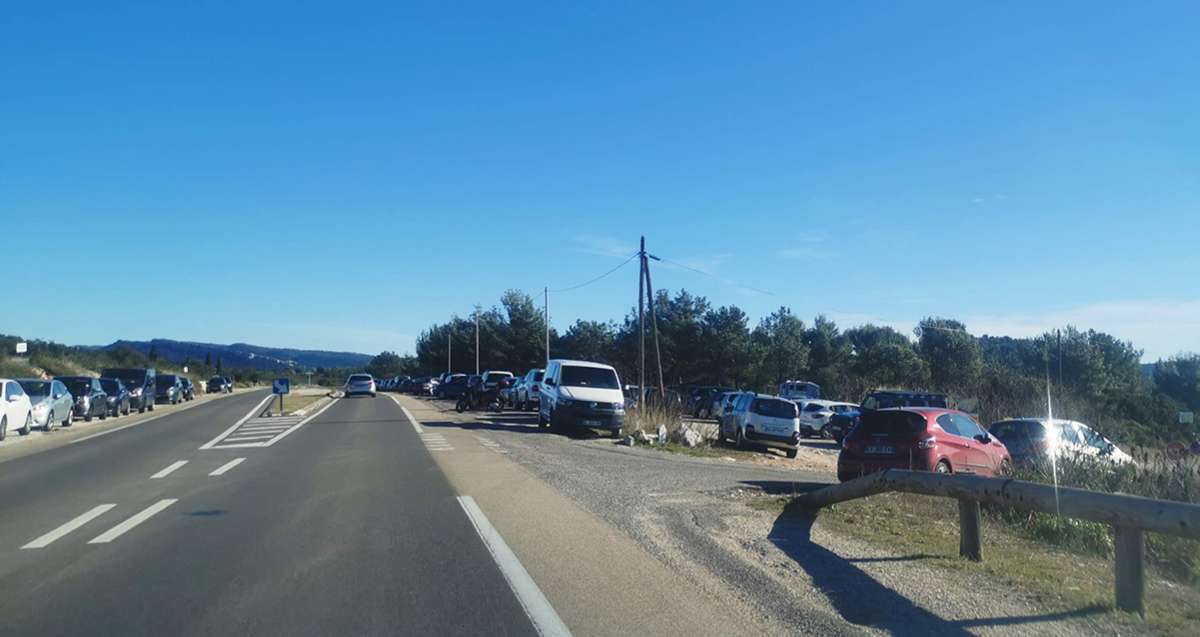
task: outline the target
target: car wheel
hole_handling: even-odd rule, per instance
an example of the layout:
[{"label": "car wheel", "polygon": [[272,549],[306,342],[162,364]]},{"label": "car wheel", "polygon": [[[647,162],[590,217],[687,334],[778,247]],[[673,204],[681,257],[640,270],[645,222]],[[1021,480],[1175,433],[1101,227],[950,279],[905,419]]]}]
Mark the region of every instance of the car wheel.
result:
[{"label": "car wheel", "polygon": [[7,420],[6,416],[0,416],[0,441],[2,441],[6,438],[7,432]]},{"label": "car wheel", "polygon": [[25,420],[24,426],[17,431],[22,436],[28,435],[32,430],[32,417],[31,413],[27,413],[27,416]]},{"label": "car wheel", "polygon": [[107,419],[109,414],[109,411],[106,404],[101,411],[99,416],[102,421]]},{"label": "car wheel", "polygon": [[549,425],[547,418],[545,416],[544,417],[539,407],[538,416],[538,424],[540,428],[547,428]]},{"label": "car wheel", "polygon": [[123,415],[127,416],[129,415],[131,410],[129,405],[127,403],[123,411]]},{"label": "car wheel", "polygon": [[47,417],[46,424],[41,428],[45,432],[50,432],[52,428],[55,421],[55,415],[52,410]]},{"label": "car wheel", "polygon": [[787,458],[792,459],[796,458],[798,454],[798,449],[787,449],[786,452]]},{"label": "car wheel", "polygon": [[66,417],[63,423],[63,427],[70,427],[73,423],[73,409],[69,409]]},{"label": "car wheel", "polygon": [[736,449],[743,450],[747,449],[748,445],[744,435],[744,430],[739,427],[735,433],[735,437]]},{"label": "car wheel", "polygon": [[150,402],[147,406],[147,408],[150,412],[154,411],[155,406],[154,402]]},{"label": "car wheel", "polygon": [[949,474],[953,473],[952,469],[949,463],[944,460],[942,460],[937,463],[935,467],[934,472],[940,474]]},{"label": "car wheel", "polygon": [[820,429],[820,434],[821,438],[827,440],[832,439],[832,434],[829,429],[828,424]]},{"label": "car wheel", "polygon": [[87,422],[91,422],[92,418],[91,408],[84,416],[84,421]]},{"label": "car wheel", "polygon": [[621,438],[622,430],[618,428],[611,431],[611,438],[615,439],[619,439]]}]

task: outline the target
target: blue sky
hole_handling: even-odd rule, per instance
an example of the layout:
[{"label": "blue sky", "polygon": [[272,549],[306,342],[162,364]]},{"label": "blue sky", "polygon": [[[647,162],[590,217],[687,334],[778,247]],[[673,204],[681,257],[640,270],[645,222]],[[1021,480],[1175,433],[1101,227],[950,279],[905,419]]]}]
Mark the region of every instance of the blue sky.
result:
[{"label": "blue sky", "polygon": [[[88,344],[151,337],[364,351],[410,351],[420,330],[517,287],[533,293],[580,283],[616,265],[644,233],[652,252],[708,273],[660,265],[654,283],[743,307],[754,320],[782,304],[806,318],[823,312],[848,325],[874,320],[907,331],[926,314],[957,317],[974,333],[1026,335],[1067,323],[1109,331],[1146,349],[1147,359],[1200,348],[1200,251],[1196,250],[1200,193],[1200,7],[1194,3],[813,3],[442,3],[191,3],[188,8],[145,2],[9,7],[0,21],[0,212],[6,264],[20,284],[5,294],[0,332]],[[618,319],[637,301],[633,264],[605,281],[551,299],[552,321],[561,330],[577,318]]]}]

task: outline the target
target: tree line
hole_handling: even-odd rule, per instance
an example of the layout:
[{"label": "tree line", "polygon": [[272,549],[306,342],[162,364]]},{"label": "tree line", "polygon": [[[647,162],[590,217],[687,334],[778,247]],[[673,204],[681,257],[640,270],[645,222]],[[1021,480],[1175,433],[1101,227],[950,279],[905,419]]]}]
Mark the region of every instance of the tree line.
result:
[{"label": "tree line", "polygon": [[[890,327],[868,324],[842,330],[829,318],[817,315],[809,324],[784,306],[752,325],[746,313],[734,305],[717,306],[683,289],[672,295],[666,290],[655,291],[655,310],[664,381],[667,385],[715,385],[774,393],[784,379],[804,379],[820,384],[824,397],[857,402],[867,390],[884,387],[946,392],[987,423],[1006,417],[1046,415],[1049,389],[1055,417],[1073,418],[1089,423],[1116,440],[1134,444],[1155,444],[1196,435],[1193,426],[1179,424],[1178,412],[1200,408],[1200,357],[1186,353],[1155,364],[1152,376],[1142,372],[1141,352],[1130,343],[1104,333],[1067,326],[1031,339],[972,335],[965,324],[950,317],[926,317],[909,336]],[[496,306],[478,311],[480,369],[504,369],[518,374],[545,362],[545,323],[531,296],[509,289]],[[472,315],[433,325],[418,337],[414,357],[384,351],[366,369],[379,376],[450,371],[469,374],[475,371],[476,316]],[[597,361],[614,365],[626,383],[637,382],[639,347],[637,312],[633,307],[621,321],[577,320],[563,332],[550,329],[550,356]],[[658,371],[647,312],[646,384],[657,384]]]}]

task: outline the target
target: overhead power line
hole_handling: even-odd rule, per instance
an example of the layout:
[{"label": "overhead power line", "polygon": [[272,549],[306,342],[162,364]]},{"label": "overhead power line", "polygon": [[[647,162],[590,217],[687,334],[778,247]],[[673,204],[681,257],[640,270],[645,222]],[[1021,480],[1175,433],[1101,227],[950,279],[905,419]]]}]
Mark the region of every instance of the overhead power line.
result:
[{"label": "overhead power line", "polygon": [[552,289],[548,292],[558,293],[571,291],[582,288],[599,281],[609,276],[617,271],[639,256],[640,253],[636,252],[620,264],[601,275],[583,283],[574,286],[558,289]]},{"label": "overhead power line", "polygon": [[647,255],[653,258],[680,268],[710,277],[728,285],[745,288],[759,293],[771,296],[775,296],[773,292],[727,279],[713,274],[709,272],[681,263],[669,259]]}]

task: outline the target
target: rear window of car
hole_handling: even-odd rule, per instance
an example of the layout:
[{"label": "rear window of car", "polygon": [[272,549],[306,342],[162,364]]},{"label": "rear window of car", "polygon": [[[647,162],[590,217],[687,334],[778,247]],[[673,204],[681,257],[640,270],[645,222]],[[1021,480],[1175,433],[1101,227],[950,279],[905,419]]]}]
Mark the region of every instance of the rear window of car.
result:
[{"label": "rear window of car", "polygon": [[927,421],[923,415],[905,411],[869,411],[863,415],[857,431],[866,435],[915,435],[927,429]]},{"label": "rear window of car", "polygon": [[989,429],[989,433],[999,439],[1006,444],[1021,442],[1026,442],[1045,439],[1046,429],[1040,422],[1029,420],[1012,420],[994,423]]},{"label": "rear window of car", "polygon": [[767,417],[792,419],[797,417],[797,408],[795,404],[789,401],[777,399],[766,399],[760,398],[753,400],[750,409],[755,413]]},{"label": "rear window of car", "polygon": [[350,382],[368,382],[372,380],[372,377],[369,375],[361,374],[357,374],[350,377]]},{"label": "rear window of car", "polygon": [[574,366],[563,366],[561,370],[562,386],[589,387],[612,389],[620,389],[616,373],[612,369]]},{"label": "rear window of car", "polygon": [[172,375],[160,375],[157,379],[158,384],[167,385],[171,385],[175,383],[176,377]]}]

